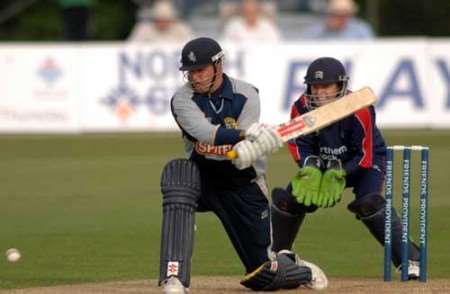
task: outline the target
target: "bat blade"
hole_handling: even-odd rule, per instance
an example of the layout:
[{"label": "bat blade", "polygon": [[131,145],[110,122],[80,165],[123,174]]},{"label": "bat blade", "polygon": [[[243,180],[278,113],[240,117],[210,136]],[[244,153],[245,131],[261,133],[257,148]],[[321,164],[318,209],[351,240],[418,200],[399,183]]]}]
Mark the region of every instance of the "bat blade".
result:
[{"label": "bat blade", "polygon": [[328,126],[333,123],[353,114],[354,113],[375,103],[377,98],[373,92],[369,87],[365,87],[357,91],[356,91],[325,105],[315,109],[278,126],[277,130],[284,142],[294,138],[314,132]]},{"label": "bat blade", "polygon": [[[309,134],[328,126],[333,123],[353,114],[354,113],[375,103],[377,98],[373,92],[369,87],[365,87],[357,91],[351,93],[340,98],[335,101],[322,106],[295,118],[288,122],[278,125],[277,130],[284,142],[291,140],[300,136]],[[238,155],[233,149],[226,154],[229,159],[235,159]]]}]

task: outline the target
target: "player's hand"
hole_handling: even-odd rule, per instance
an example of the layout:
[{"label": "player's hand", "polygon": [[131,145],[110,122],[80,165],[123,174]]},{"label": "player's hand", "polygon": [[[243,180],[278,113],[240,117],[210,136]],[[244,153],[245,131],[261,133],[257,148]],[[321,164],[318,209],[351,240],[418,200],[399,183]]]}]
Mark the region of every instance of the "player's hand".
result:
[{"label": "player's hand", "polygon": [[245,134],[247,139],[256,144],[265,155],[268,155],[277,151],[281,147],[282,147],[284,142],[276,130],[275,127],[266,125],[264,124],[254,123],[247,129]]},{"label": "player's hand", "polygon": [[[319,207],[332,207],[341,200],[342,194],[345,188],[346,182],[345,175],[345,171],[343,170],[339,160],[339,162],[333,165],[324,172],[320,188],[318,200],[315,204]],[[328,165],[330,166],[330,161]]]},{"label": "player's hand", "polygon": [[313,166],[307,166],[302,168],[301,168],[297,175],[291,180],[292,190],[292,195],[296,198],[297,202],[304,204],[305,206],[309,206],[317,201],[319,193],[322,175],[321,169]]},{"label": "player's hand", "polygon": [[237,158],[233,159],[232,162],[236,167],[241,170],[249,167],[258,159],[264,156],[264,155],[258,146],[257,146],[252,142],[248,140],[243,140],[234,145],[233,150],[238,154]]},{"label": "player's hand", "polygon": [[256,139],[261,133],[262,128],[265,128],[266,126],[266,125],[258,123],[253,123],[245,132],[245,139],[252,141],[252,142],[256,140]]}]

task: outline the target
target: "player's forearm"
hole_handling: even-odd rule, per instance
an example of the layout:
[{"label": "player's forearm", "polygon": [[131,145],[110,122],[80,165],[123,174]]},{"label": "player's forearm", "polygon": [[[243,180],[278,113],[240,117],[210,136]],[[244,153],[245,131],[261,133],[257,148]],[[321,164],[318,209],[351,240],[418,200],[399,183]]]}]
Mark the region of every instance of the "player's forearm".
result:
[{"label": "player's forearm", "polygon": [[218,127],[216,133],[215,139],[214,141],[214,145],[224,145],[231,144],[233,145],[245,138],[245,131],[240,130],[236,129],[230,129],[223,127]]}]

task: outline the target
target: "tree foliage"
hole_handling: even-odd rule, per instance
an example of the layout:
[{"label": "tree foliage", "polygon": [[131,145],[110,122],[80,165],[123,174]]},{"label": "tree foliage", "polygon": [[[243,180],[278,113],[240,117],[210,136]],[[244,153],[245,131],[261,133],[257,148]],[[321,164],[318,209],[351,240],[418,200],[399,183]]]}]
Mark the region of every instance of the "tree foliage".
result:
[{"label": "tree foliage", "polygon": [[[450,9],[450,0],[401,0],[397,1],[383,0],[356,0],[360,6],[360,16],[371,20],[369,14],[376,15],[377,32],[380,37],[393,36],[419,36],[446,37],[450,36],[450,24],[448,16]],[[28,8],[0,24],[0,41],[63,41],[62,11],[58,0],[38,0]],[[133,1],[125,0],[96,0],[93,8],[92,21],[90,25],[91,40],[123,40],[128,36],[135,22],[135,16],[137,8]],[[18,0],[1,0],[0,5],[0,11],[5,10]],[[375,1],[376,5],[370,4],[378,11],[369,12],[369,1]]]},{"label": "tree foliage", "polygon": [[[62,11],[58,1],[54,0],[40,0],[19,14],[9,19],[0,25],[0,40],[5,41],[63,41],[63,34]],[[91,40],[120,40],[126,38],[134,24],[136,7],[131,1],[125,0],[117,0],[113,1],[101,0],[97,0],[93,8],[90,26]],[[10,0],[1,3],[0,9],[5,9],[14,2]]]}]

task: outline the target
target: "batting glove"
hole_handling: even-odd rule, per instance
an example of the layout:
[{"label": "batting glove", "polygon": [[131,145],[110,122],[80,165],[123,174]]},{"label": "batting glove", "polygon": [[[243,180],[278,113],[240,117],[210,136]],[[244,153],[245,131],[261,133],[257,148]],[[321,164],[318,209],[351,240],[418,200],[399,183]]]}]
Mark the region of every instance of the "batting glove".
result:
[{"label": "batting glove", "polygon": [[256,160],[264,156],[263,153],[257,145],[248,140],[243,140],[234,145],[233,149],[237,154],[237,158],[233,159],[232,163],[240,170],[250,167]]},{"label": "batting glove", "polygon": [[264,124],[254,123],[247,129],[245,134],[247,139],[259,146],[258,147],[264,154],[268,155],[277,151],[281,147],[282,147],[284,142],[274,127],[270,126]]}]

